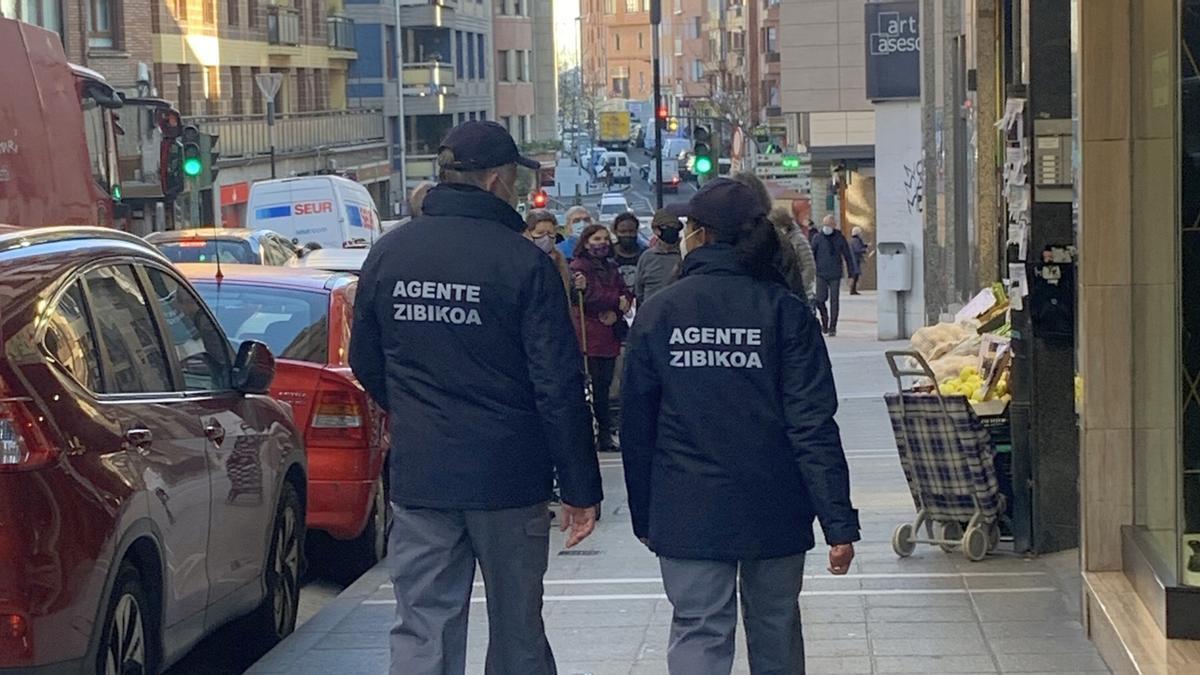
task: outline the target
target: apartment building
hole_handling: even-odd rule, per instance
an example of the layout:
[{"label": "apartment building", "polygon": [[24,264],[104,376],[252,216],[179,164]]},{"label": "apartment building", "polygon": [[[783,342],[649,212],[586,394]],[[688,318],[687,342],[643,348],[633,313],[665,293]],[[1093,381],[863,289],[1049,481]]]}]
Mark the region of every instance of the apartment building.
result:
[{"label": "apartment building", "polygon": [[584,85],[589,95],[604,99],[649,100],[653,94],[652,46],[653,39],[650,22],[650,0],[581,0],[581,21],[583,47]]},{"label": "apartment building", "polygon": [[663,89],[669,89],[676,98],[690,101],[708,98],[710,91],[706,70],[708,51],[708,36],[705,29],[708,0],[673,0],[671,5],[665,5],[662,20],[662,41],[664,52],[671,53],[670,67],[663,67]]},{"label": "apartment building", "polygon": [[398,0],[365,0],[347,5],[347,15],[355,21],[359,56],[348,72],[347,96],[356,104],[382,108],[392,151],[392,215],[400,215],[408,191],[420,181],[433,178],[436,172],[434,159],[442,137],[455,125],[467,120],[496,119],[495,71],[497,67],[493,26],[496,0]]},{"label": "apartment building", "polygon": [[[5,14],[59,31],[69,59],[100,72],[118,89],[135,95],[155,95],[172,101],[190,123],[218,137],[218,182],[199,196],[203,221],[241,225],[250,182],[271,177],[336,172],[356,178],[370,189],[382,206],[386,204],[390,171],[381,109],[354,104],[346,98],[348,67],[357,59],[355,26],[343,11],[342,0],[46,0],[5,0],[0,6]],[[266,124],[264,100],[255,82],[257,75],[275,73],[283,79],[275,99],[274,162],[270,161],[271,137]]]},{"label": "apartment building", "polygon": [[519,144],[552,140],[556,137],[555,122],[557,108],[552,0],[494,0],[494,31],[496,50],[496,119],[507,128]]},{"label": "apartment building", "polygon": [[758,1],[762,3],[758,11],[756,54],[758,65],[757,77],[754,81],[758,83],[759,93],[756,110],[758,124],[764,127],[765,135],[774,140],[786,140],[786,125],[784,120],[782,104],[782,66],[780,17],[782,0],[749,0],[753,2]]}]

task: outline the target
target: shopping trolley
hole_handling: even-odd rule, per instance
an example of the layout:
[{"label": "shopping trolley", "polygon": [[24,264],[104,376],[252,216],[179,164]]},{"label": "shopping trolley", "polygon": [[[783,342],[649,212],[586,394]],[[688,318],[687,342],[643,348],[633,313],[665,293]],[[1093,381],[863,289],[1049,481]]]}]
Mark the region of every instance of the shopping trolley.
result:
[{"label": "shopping trolley", "polygon": [[[911,555],[918,543],[940,546],[945,553],[959,550],[971,561],[980,561],[999,544],[998,520],[1005,511],[1005,499],[999,489],[994,462],[995,448],[988,433],[964,396],[944,396],[938,391],[936,378],[925,359],[918,352],[890,351],[884,355],[898,384],[898,393],[885,396],[902,467],[917,511],[915,520],[897,525],[892,541],[894,551],[902,558]],[[905,377],[928,377],[935,389],[930,394],[905,390]],[[928,537],[918,538],[923,525]]]}]

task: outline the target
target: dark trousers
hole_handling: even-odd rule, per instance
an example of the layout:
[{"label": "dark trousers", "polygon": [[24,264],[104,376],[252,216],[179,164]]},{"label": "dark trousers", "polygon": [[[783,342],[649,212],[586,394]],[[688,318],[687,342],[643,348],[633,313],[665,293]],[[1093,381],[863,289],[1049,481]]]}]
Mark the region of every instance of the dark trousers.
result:
[{"label": "dark trousers", "polygon": [[851,281],[850,288],[850,295],[859,295],[858,286],[861,274],[855,274],[850,277]]},{"label": "dark trousers", "polygon": [[587,361],[592,384],[593,408],[598,436],[597,446],[603,451],[614,447],[613,435],[614,429],[610,395],[617,359],[613,357],[598,357],[588,356]]},{"label": "dark trousers", "polygon": [[[818,311],[820,315],[823,328],[826,332],[836,332],[840,308],[840,298],[841,278],[825,279],[818,277],[816,281],[816,299]],[[828,301],[828,308],[825,306]]]},{"label": "dark trousers", "polygon": [[390,634],[392,675],[463,675],[466,669],[468,619],[477,562],[483,577],[487,606],[489,633],[485,675],[556,675],[555,660],[545,633],[542,615],[543,577],[547,569],[550,519],[546,503],[532,506],[492,511],[469,511],[392,507],[394,518],[389,541],[389,562],[396,601],[396,620]]},{"label": "dark trousers", "polygon": [[665,591],[674,609],[667,658],[669,675],[729,675],[733,668],[739,599],[746,636],[750,671],[756,675],[804,675],[805,661],[799,597],[802,585],[805,555],[737,562],[659,558]]}]

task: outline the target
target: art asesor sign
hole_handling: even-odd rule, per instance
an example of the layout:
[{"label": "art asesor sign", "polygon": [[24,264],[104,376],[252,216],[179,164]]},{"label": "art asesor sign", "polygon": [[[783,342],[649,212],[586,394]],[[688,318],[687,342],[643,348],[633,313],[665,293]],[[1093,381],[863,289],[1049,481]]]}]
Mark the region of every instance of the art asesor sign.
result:
[{"label": "art asesor sign", "polygon": [[866,93],[869,100],[886,100],[920,98],[920,63],[921,41],[919,21],[920,13],[918,0],[896,1],[865,4],[866,70]]}]

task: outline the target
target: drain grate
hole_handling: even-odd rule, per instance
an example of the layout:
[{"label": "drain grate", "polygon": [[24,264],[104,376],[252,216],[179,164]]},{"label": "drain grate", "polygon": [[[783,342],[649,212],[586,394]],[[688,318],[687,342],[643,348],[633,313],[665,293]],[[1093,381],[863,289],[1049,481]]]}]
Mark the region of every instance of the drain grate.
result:
[{"label": "drain grate", "polygon": [[563,556],[594,556],[599,555],[602,551],[596,550],[567,549],[559,552],[558,555]]}]

